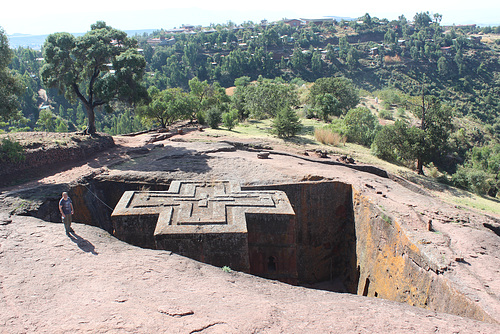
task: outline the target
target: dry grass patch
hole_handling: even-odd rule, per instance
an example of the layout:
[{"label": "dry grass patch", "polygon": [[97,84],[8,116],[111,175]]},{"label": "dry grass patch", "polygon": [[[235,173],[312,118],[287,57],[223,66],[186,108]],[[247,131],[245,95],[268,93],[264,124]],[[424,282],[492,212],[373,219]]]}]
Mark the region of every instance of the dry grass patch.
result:
[{"label": "dry grass patch", "polygon": [[326,144],[336,146],[340,146],[338,145],[343,144],[345,145],[346,141],[346,136],[344,136],[338,133],[334,132],[333,133],[330,129],[324,128],[316,128],[314,134],[317,141],[323,144]]}]

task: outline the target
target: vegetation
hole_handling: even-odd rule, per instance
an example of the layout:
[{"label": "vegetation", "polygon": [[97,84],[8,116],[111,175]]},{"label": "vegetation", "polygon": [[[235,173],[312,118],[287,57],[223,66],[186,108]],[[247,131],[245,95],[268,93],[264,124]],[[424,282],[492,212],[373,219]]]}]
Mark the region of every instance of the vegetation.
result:
[{"label": "vegetation", "polygon": [[378,120],[376,116],[372,114],[370,110],[365,107],[359,107],[350,110],[346,115],[344,119],[345,128],[347,139],[351,142],[357,143],[361,145],[368,146],[372,144],[373,140],[378,129]]},{"label": "vegetation", "polygon": [[13,74],[8,67],[12,56],[12,52],[9,48],[7,36],[0,26],[0,101],[0,121],[5,121],[17,116],[18,101],[17,98],[22,92],[21,83],[18,77]]},{"label": "vegetation", "polygon": [[[272,24],[247,22],[238,27],[232,23],[204,28],[196,27],[190,35],[159,30],[152,34],[130,38],[101,22],[96,23],[86,35],[76,38],[68,34],[53,34],[47,40],[42,53],[26,48],[9,51],[3,38],[0,66],[0,81],[6,72],[26,89],[12,91],[18,98],[7,113],[1,110],[0,128],[4,131],[75,131],[84,127],[87,119],[95,118],[95,130],[116,134],[136,131],[155,126],[165,127],[178,120],[191,119],[217,128],[220,124],[231,131],[239,121],[245,124],[251,119],[264,120],[278,137],[300,136],[300,124],[313,119],[299,120],[298,115],[322,120],[321,128],[307,130],[321,142],[337,146],[347,142],[365,145],[357,148],[394,163],[414,168],[420,173],[430,169],[437,180],[483,194],[498,195],[500,128],[500,65],[498,53],[500,49],[500,27],[441,26],[441,14],[417,13],[411,22],[403,16],[391,21],[365,15],[353,21],[335,21],[291,27],[282,21]],[[91,105],[99,111],[104,105],[107,112],[88,113]],[[233,96],[226,95],[225,88],[235,86]],[[141,99],[147,100],[142,107],[138,105]],[[157,37],[160,44],[150,42]]]},{"label": "vegetation", "polygon": [[319,108],[321,118],[327,121],[329,116],[337,116],[344,115],[358,104],[360,100],[358,91],[354,87],[351,80],[344,77],[327,77],[318,79],[310,89],[310,99],[312,105]]},{"label": "vegetation", "polygon": [[344,145],[347,139],[346,137],[337,132],[333,132],[331,128],[327,127],[322,127],[324,128],[316,128],[314,134],[316,140],[321,143],[329,145],[338,146],[342,143]]},{"label": "vegetation", "polygon": [[214,106],[213,105],[206,113],[206,115],[207,125],[214,129],[217,129],[222,121],[222,112],[218,107]]},{"label": "vegetation", "polygon": [[230,111],[223,114],[222,115],[222,120],[224,125],[227,129],[231,131],[238,123],[238,114],[237,110],[233,109],[230,110]]},{"label": "vegetation", "polygon": [[231,273],[232,271],[232,269],[228,266],[223,266],[222,269],[223,272],[227,273]]},{"label": "vegetation", "polygon": [[17,142],[7,137],[3,138],[0,144],[0,162],[10,162],[17,163],[22,161],[25,159],[24,150],[22,146]]},{"label": "vegetation", "polygon": [[160,125],[160,127],[165,128],[174,122],[189,117],[193,106],[194,102],[190,95],[186,93],[180,88],[170,88],[160,91],[155,87],[153,86],[148,89],[148,92],[150,103],[144,106],[139,107],[137,111],[139,115],[153,123]]},{"label": "vegetation", "polygon": [[277,116],[278,111],[289,108],[297,107],[299,103],[297,93],[294,85],[286,84],[278,80],[265,80],[261,78],[258,82],[253,83],[243,86],[237,86],[235,94],[236,106],[241,120],[250,117],[260,119]]},{"label": "vegetation", "polygon": [[283,138],[289,138],[294,136],[301,130],[302,126],[299,118],[295,110],[294,110],[289,107],[285,107],[279,111],[274,119],[273,124],[273,133],[277,135],[278,137]]},{"label": "vegetation", "polygon": [[[146,97],[146,90],[141,83],[146,63],[144,57],[138,54],[136,50],[136,40],[127,37],[125,32],[111,28],[101,21],[91,26],[91,31],[80,37],[75,37],[68,33],[57,33],[50,35],[44,45],[44,57],[45,63],[40,72],[44,84],[49,88],[55,88],[69,100],[77,98],[81,101],[87,113],[88,123],[87,132],[91,134],[96,133],[95,118],[95,109],[100,106],[105,106],[111,109],[112,103],[117,99],[131,104],[139,102]],[[113,71],[109,65],[112,65]]]}]

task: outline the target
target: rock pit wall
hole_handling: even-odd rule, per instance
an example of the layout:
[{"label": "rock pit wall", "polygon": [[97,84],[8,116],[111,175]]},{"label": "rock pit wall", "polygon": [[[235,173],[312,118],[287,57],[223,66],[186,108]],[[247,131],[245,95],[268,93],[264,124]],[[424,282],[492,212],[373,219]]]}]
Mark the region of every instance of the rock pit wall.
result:
[{"label": "rock pit wall", "polygon": [[377,297],[405,303],[435,311],[448,313],[483,321],[495,322],[486,312],[463,294],[453,287],[450,281],[443,276],[412,241],[408,237],[398,222],[385,214],[382,210],[359,192],[353,191],[353,204],[356,227],[356,243],[357,265],[359,269],[359,284],[357,288],[357,294],[370,297]]},{"label": "rock pit wall", "polygon": [[[95,178],[86,184],[81,184],[74,187],[68,192],[74,203],[75,207],[80,208],[75,212],[74,221],[80,222],[84,222],[89,225],[101,227],[110,233],[114,233],[110,215],[118,202],[125,191],[134,190],[168,190],[170,184],[170,180],[140,180],[134,179],[127,181],[119,179],[108,178],[104,176]],[[154,248],[154,243],[146,242],[145,244],[132,241],[132,239],[126,242],[143,247]]]},{"label": "rock pit wall", "polygon": [[249,267],[248,273],[267,278],[279,280],[291,284],[299,284],[298,273],[296,234],[296,230],[297,222],[296,217],[288,215],[261,215],[247,214],[246,217],[248,231],[247,236],[248,241],[247,248]]},{"label": "rock pit wall", "polygon": [[162,235],[158,236],[154,239],[155,243],[154,248],[171,251],[201,262],[207,263],[219,267],[227,266],[234,270],[249,272],[248,251],[248,247],[247,234],[241,233],[222,233],[220,234],[210,233],[195,236],[179,234],[175,235]]},{"label": "rock pit wall", "polygon": [[267,190],[272,189],[284,191],[287,195],[295,211],[295,217],[293,223],[296,227],[288,229],[290,234],[285,237],[294,242],[298,284],[313,284],[325,281],[339,280],[348,292],[356,293],[357,282],[356,259],[356,239],[354,225],[354,217],[352,207],[352,190],[350,185],[339,182],[307,182],[309,183],[282,184],[245,188],[249,190]]}]

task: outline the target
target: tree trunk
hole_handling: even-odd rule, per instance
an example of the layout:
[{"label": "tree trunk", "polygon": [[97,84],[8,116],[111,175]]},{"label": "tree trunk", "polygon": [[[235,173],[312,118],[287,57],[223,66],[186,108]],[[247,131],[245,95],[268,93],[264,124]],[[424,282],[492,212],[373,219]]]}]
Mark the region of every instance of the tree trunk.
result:
[{"label": "tree trunk", "polygon": [[95,117],[94,108],[85,104],[84,105],[87,112],[88,124],[87,130],[86,128],[86,133],[91,135],[96,133],[95,121]]},{"label": "tree trunk", "polygon": [[423,162],[421,158],[417,158],[417,171],[418,175],[425,175],[423,171]]},{"label": "tree trunk", "polygon": [[[88,100],[82,95],[77,84],[73,82],[73,88],[75,93],[82,103],[87,112],[88,124],[88,128],[83,132],[87,134],[91,134],[91,135],[96,133],[95,120],[95,115],[94,111],[95,105],[93,102],[93,96],[92,89]],[[92,82],[94,80],[91,80],[91,84]]]}]

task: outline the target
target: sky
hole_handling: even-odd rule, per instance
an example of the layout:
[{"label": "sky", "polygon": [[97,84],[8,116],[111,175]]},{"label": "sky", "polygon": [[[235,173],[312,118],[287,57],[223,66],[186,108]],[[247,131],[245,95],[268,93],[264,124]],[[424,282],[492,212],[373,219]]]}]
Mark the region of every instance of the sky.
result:
[{"label": "sky", "polygon": [[215,0],[163,1],[151,0],[147,1],[109,0],[86,0],[78,2],[70,2],[66,0],[44,0],[40,1],[24,0],[9,0],[0,6],[0,25],[9,36],[16,33],[39,35],[57,32],[83,33],[89,30],[91,24],[99,20],[105,21],[109,25],[120,30],[169,29],[186,24],[207,26],[211,24],[233,22],[238,24],[248,21],[259,22],[264,19],[272,21],[288,18],[320,18],[326,16],[350,17],[356,18],[368,13],[373,17],[395,19],[402,14],[411,19],[418,12],[426,11],[443,14],[442,24],[461,24],[500,25],[500,0],[467,1],[459,0],[441,0],[400,1],[398,5],[394,5],[395,1],[377,0],[335,1],[327,0],[277,1],[267,0],[235,1]]}]

